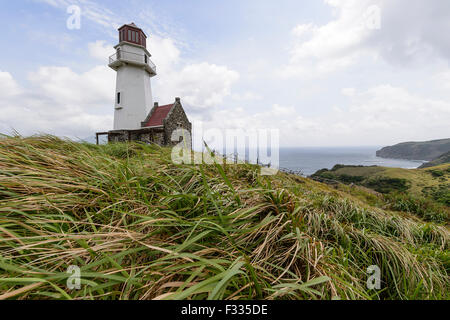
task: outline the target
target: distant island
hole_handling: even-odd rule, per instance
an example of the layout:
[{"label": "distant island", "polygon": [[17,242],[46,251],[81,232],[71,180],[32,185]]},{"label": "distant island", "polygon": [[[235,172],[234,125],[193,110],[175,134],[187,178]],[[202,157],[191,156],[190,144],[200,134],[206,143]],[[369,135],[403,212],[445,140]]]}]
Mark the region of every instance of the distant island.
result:
[{"label": "distant island", "polygon": [[444,154],[450,151],[450,139],[440,139],[442,140],[437,140],[422,142],[406,142],[397,144],[393,146],[385,147],[375,153],[377,156],[383,158],[399,159],[414,160],[419,160],[432,161],[438,158]]}]

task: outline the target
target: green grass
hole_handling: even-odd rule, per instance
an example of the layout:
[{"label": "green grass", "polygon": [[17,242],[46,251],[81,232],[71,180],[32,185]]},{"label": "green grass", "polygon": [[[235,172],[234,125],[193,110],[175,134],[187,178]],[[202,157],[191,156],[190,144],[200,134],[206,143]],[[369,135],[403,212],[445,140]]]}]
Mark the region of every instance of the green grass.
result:
[{"label": "green grass", "polygon": [[[449,232],[446,226],[424,221],[406,211],[391,211],[377,207],[377,197],[361,189],[358,196],[308,179],[282,173],[268,177],[259,176],[259,167],[252,165],[174,165],[170,160],[171,150],[152,145],[114,144],[103,146],[76,143],[48,136],[30,138],[6,137],[0,140],[0,299],[334,299],[450,299],[448,278],[449,262]],[[382,272],[382,291],[366,289],[367,266],[378,265]],[[81,290],[69,290],[65,284],[70,275],[66,272],[71,264],[81,268]]]},{"label": "green grass", "polygon": [[[410,169],[392,168],[372,166],[370,167],[337,165],[331,170],[323,169],[315,173],[312,177],[330,183],[338,182],[346,184],[354,184],[365,187],[385,195],[383,201],[373,201],[370,203],[384,207],[388,206],[395,211],[397,208],[404,207],[408,203],[406,211],[417,214],[428,221],[445,222],[449,223],[450,205],[450,164],[443,164],[443,165],[422,169]],[[360,195],[364,198],[365,191]]]}]

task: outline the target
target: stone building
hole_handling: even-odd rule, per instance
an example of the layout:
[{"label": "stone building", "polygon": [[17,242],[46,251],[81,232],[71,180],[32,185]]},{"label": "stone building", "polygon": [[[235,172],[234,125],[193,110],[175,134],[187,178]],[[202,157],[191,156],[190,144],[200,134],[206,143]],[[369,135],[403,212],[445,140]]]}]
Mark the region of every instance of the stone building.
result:
[{"label": "stone building", "polygon": [[[114,127],[112,131],[96,133],[97,145],[99,141],[99,136],[106,135],[108,142],[140,141],[147,143],[155,143],[162,146],[177,145],[180,139],[190,143],[184,147],[191,147],[191,133],[192,127],[182,107],[180,98],[176,98],[174,103],[160,106],[156,102],[151,110],[148,109],[152,104],[152,96],[150,79],[157,75],[155,65],[150,59],[151,55],[146,47],[147,41],[147,34],[132,22],[119,28],[119,42],[115,47],[116,53],[109,57],[109,67],[117,72],[114,112]],[[176,129],[184,129],[185,134],[173,141],[172,134]]]},{"label": "stone building", "polygon": [[[172,104],[160,106],[156,102],[147,116],[141,123],[141,128],[137,129],[120,129],[97,133],[97,144],[99,135],[108,135],[108,142],[115,142],[138,141],[149,143],[155,143],[161,146],[172,146],[178,144],[179,140],[177,139],[172,140],[172,133],[177,129],[185,129],[191,136],[192,128],[192,124],[190,123],[182,106],[180,98],[176,98],[175,102]],[[187,147],[191,148],[191,144]]]}]

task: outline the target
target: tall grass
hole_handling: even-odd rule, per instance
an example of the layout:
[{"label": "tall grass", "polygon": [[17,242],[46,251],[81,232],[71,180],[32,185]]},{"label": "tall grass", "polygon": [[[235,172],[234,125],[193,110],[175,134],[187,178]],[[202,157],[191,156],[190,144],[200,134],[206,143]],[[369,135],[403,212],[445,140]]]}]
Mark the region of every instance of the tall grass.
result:
[{"label": "tall grass", "polygon": [[[333,299],[448,299],[449,233],[446,227],[424,222],[403,212],[388,212],[368,205],[313,181],[281,173],[272,177],[260,177],[256,166],[244,164],[236,166],[205,165],[193,166],[171,164],[170,150],[153,145],[115,144],[100,146],[77,143],[48,136],[30,138],[6,137],[0,140],[0,299]],[[382,290],[367,290],[367,266],[378,265],[382,272]],[[81,268],[81,290],[68,290],[66,283],[70,275],[66,271],[71,264]]]}]

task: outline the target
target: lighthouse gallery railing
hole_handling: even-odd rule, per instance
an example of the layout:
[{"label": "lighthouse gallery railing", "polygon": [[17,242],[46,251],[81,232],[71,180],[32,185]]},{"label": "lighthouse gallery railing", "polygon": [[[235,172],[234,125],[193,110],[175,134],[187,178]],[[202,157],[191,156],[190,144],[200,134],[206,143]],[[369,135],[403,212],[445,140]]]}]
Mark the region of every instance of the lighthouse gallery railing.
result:
[{"label": "lighthouse gallery railing", "polygon": [[121,50],[109,57],[109,63],[111,64],[118,60],[131,62],[142,63],[147,64],[152,70],[156,72],[156,67],[154,63],[150,60],[148,56],[140,54],[124,51]]}]

